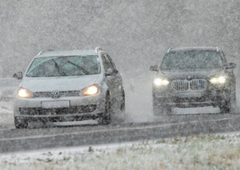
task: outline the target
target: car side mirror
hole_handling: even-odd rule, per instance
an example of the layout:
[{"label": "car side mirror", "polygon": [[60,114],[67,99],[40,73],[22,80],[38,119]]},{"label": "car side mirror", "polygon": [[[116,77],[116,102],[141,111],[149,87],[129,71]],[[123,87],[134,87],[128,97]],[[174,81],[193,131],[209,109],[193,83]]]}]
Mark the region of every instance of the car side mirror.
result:
[{"label": "car side mirror", "polygon": [[236,63],[229,63],[226,68],[227,69],[232,69],[236,68]]},{"label": "car side mirror", "polygon": [[14,73],[13,77],[18,79],[22,79],[23,78],[23,74],[20,70],[20,72]]},{"label": "car side mirror", "polygon": [[114,70],[110,68],[109,67],[105,73],[106,76],[109,76],[113,74],[114,72]]},{"label": "car side mirror", "polygon": [[158,70],[158,65],[152,65],[154,66],[150,66],[150,71],[158,71],[159,69]]}]

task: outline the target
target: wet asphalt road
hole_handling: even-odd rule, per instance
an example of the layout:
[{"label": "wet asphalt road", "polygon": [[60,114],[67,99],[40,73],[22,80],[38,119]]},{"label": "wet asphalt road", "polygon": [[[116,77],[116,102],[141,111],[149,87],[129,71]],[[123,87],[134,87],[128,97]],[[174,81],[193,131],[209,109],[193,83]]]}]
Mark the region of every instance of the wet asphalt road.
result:
[{"label": "wet asphalt road", "polygon": [[[174,113],[181,113],[168,117],[154,117],[152,113],[151,92],[151,82],[141,80],[141,82],[147,82],[145,86],[139,82],[126,82],[126,104],[127,116],[126,120],[114,119],[112,124],[105,126],[92,124],[73,126],[48,126],[41,128],[34,128],[34,125],[28,129],[15,129],[12,123],[7,125],[5,128],[0,129],[0,153],[21,151],[41,149],[52,148],[95,145],[102,144],[119,143],[136,141],[157,140],[163,138],[183,136],[203,134],[238,132],[240,131],[240,113],[230,114],[216,114],[220,111],[214,108],[199,108],[174,110]],[[202,113],[204,112],[207,114],[191,114],[194,113]],[[130,85],[135,88],[131,90]],[[137,87],[136,84],[141,84]]]},{"label": "wet asphalt road", "polygon": [[7,152],[23,151],[30,150],[50,148],[97,145],[100,144],[121,143],[126,142],[150,140],[156,140],[162,138],[183,136],[205,134],[231,132],[236,132],[240,131],[240,114],[200,114],[196,115],[176,115],[169,117],[154,117],[153,121],[148,122],[136,122],[116,121],[108,126],[96,125],[67,126],[35,128],[25,129],[18,129],[12,128],[0,130],[0,153]]}]

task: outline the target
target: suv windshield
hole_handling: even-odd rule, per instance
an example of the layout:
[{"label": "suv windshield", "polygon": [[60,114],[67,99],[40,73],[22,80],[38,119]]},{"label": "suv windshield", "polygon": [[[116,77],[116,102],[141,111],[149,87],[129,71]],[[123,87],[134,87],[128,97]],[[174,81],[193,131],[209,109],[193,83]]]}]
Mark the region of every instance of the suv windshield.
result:
[{"label": "suv windshield", "polygon": [[223,63],[221,57],[219,53],[215,51],[179,51],[175,52],[171,52],[166,54],[161,65],[161,70],[180,70],[199,69],[210,69],[219,68],[223,66]]},{"label": "suv windshield", "polygon": [[98,56],[94,55],[90,55],[92,56],[68,56],[48,57],[43,57],[35,58],[31,64],[31,65],[28,70],[26,76],[31,77],[50,77],[69,76],[73,76],[88,75],[99,74],[101,70],[100,71],[100,66],[98,58]]}]

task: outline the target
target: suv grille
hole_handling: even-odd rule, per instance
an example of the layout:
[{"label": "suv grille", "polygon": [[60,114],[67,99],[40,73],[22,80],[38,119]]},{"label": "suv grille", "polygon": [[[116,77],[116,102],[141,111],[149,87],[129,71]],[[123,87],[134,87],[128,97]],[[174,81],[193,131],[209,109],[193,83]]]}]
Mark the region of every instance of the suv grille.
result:
[{"label": "suv grille", "polygon": [[[58,97],[70,97],[79,96],[79,91],[59,91]],[[54,98],[53,95],[55,94],[52,92],[35,92],[34,95],[35,98]]]},{"label": "suv grille", "polygon": [[52,108],[46,109],[38,107],[28,108],[19,108],[20,113],[23,115],[66,115],[80,113],[87,113],[92,112],[96,110],[96,105],[87,105],[83,106],[74,106],[67,108],[60,108],[50,109]]},{"label": "suv grille", "polygon": [[172,83],[172,88],[177,91],[181,91],[194,90],[202,90],[206,89],[207,83],[207,81],[203,79],[194,79],[189,81],[187,80],[174,80]]}]

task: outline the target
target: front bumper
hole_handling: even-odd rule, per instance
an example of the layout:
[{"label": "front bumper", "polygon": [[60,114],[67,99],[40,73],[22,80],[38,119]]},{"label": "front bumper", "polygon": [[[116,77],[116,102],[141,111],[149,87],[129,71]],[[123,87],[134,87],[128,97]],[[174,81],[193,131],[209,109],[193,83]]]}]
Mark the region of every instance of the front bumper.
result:
[{"label": "front bumper", "polygon": [[225,101],[230,99],[229,86],[224,86],[218,87],[211,85],[209,85],[206,89],[202,90],[190,90],[182,92],[176,91],[169,87],[164,88],[166,89],[161,89],[153,87],[153,96],[155,104],[158,103],[163,105],[167,105],[173,107],[196,107],[215,106],[213,107],[221,106]]},{"label": "front bumper", "polygon": [[[28,99],[16,98],[14,102],[14,116],[19,119],[38,120],[40,119],[46,121],[60,122],[65,121],[74,121],[90,119],[96,119],[100,117],[104,111],[105,105],[105,98],[99,94],[94,96],[78,97],[62,97],[57,99],[47,98],[34,98]],[[59,101],[65,101],[70,104],[68,105],[70,106],[57,106],[55,105],[52,107],[48,105],[47,107],[43,105],[43,102],[57,102]]]}]

